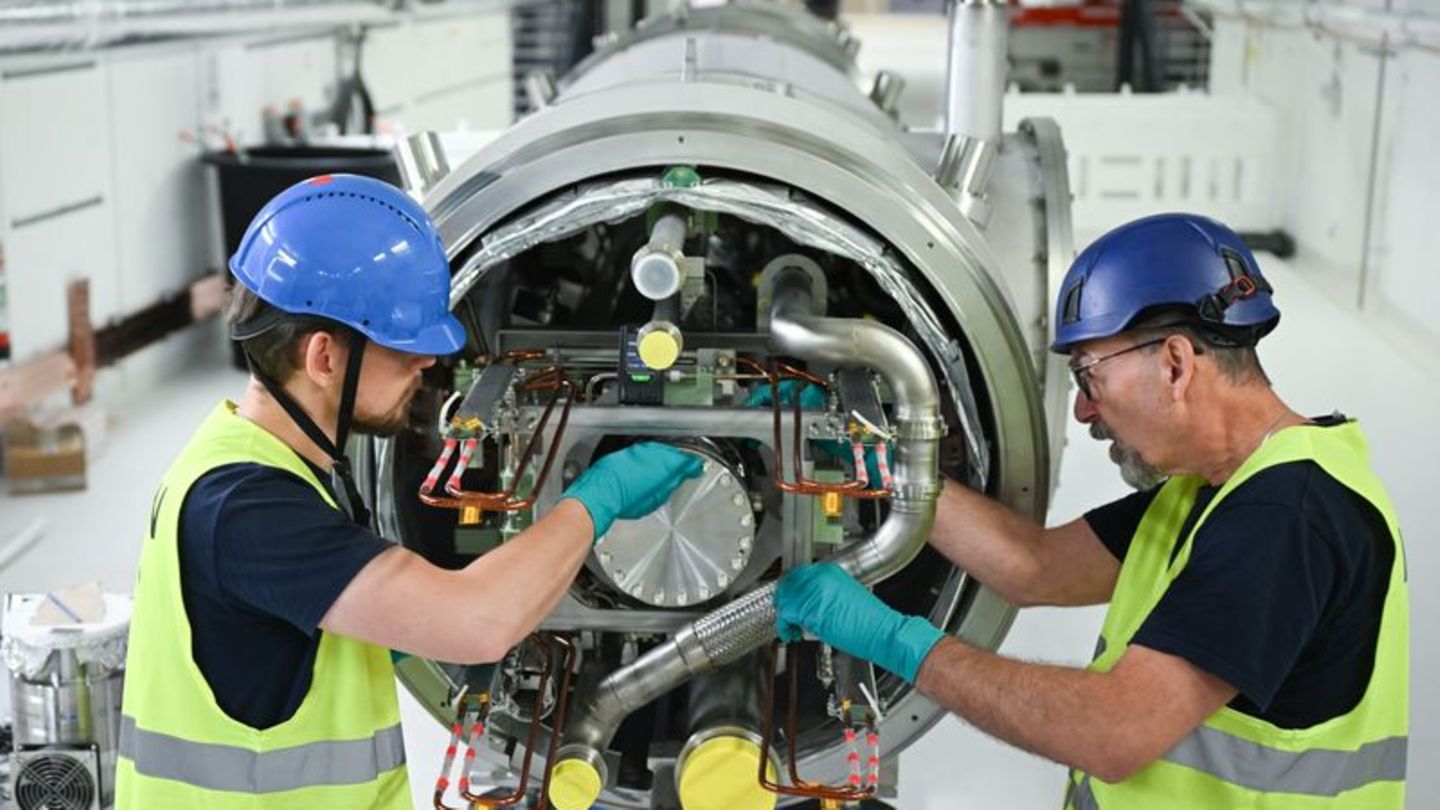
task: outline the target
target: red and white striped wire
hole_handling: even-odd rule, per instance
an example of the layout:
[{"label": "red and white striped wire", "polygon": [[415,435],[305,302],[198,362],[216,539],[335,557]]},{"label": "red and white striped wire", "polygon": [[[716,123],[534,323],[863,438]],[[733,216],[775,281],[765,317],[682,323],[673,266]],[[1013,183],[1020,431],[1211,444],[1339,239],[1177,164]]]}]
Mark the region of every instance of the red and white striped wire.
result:
[{"label": "red and white striped wire", "polygon": [[461,479],[471,460],[479,444],[479,439],[472,438],[463,440],[460,445],[460,454],[454,469],[445,487],[447,493],[453,496],[459,496],[462,486]]},{"label": "red and white striped wire", "polygon": [[865,449],[863,444],[858,438],[852,441],[852,451],[855,474],[855,478],[864,488],[869,485],[868,465],[865,460]]},{"label": "red and white striped wire", "polygon": [[428,495],[433,490],[456,448],[458,442],[454,439],[447,439],[441,454],[426,476],[421,486],[420,493]]},{"label": "red and white striped wire", "polygon": [[852,786],[859,787],[862,783],[860,763],[860,755],[858,745],[858,735],[856,729],[847,727],[844,731],[844,737],[847,747],[847,760],[849,764],[849,774],[848,781]]},{"label": "red and white striped wire", "polygon": [[462,772],[458,781],[458,790],[462,796],[469,792],[471,774],[478,744],[484,733],[484,726],[482,714],[477,711],[467,743],[467,747],[462,766]]},{"label": "red and white striped wire", "polygon": [[877,470],[880,478],[882,488],[889,490],[893,488],[893,481],[889,465],[888,454],[888,446],[884,441],[876,444],[874,450]]},{"label": "red and white striped wire", "polygon": [[456,755],[459,741],[463,728],[462,719],[457,718],[452,725],[450,739],[446,749],[442,768],[437,779],[435,789],[435,797],[437,801],[441,798],[449,786],[449,778]]},{"label": "red and white striped wire", "polygon": [[867,732],[866,740],[870,748],[870,755],[868,759],[868,768],[867,785],[878,787],[880,775],[880,745],[878,732],[872,728]]}]

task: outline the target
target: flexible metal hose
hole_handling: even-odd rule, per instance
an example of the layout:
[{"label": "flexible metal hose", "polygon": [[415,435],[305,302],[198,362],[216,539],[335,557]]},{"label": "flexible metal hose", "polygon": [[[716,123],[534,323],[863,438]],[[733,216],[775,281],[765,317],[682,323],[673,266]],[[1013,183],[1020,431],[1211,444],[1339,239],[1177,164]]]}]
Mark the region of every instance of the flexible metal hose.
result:
[{"label": "flexible metal hose", "polygon": [[[923,547],[931,529],[938,492],[938,441],[943,432],[936,384],[924,357],[897,331],[883,324],[860,320],[809,316],[812,301],[808,276],[802,272],[776,276],[770,340],[775,352],[811,361],[866,366],[882,373],[895,399],[896,437],[893,470],[895,489],[888,517],[872,536],[848,545],[830,559],[866,585],[875,583],[902,569]],[[673,638],[605,677],[573,714],[565,735],[565,757],[598,762],[622,720],[629,714],[696,675],[733,663],[775,638],[774,582],[751,592],[681,629]]]}]

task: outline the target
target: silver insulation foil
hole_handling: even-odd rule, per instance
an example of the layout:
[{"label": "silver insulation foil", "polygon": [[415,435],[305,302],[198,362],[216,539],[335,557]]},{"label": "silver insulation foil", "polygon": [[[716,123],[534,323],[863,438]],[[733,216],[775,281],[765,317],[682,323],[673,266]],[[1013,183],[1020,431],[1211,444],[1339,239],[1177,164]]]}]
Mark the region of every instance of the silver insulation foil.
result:
[{"label": "silver insulation foil", "polygon": [[721,213],[778,230],[797,243],[853,261],[871,274],[886,293],[904,308],[916,330],[940,362],[948,390],[958,406],[958,416],[964,436],[972,487],[984,488],[990,461],[988,445],[979,432],[978,411],[960,342],[946,333],[934,311],[909,282],[902,258],[895,256],[884,242],[788,186],[712,178],[690,187],[667,186],[661,178],[645,176],[584,184],[559,193],[481,237],[479,249],[468,255],[452,280],[451,305],[456,306],[488,270],[542,244],[562,240],[601,223],[617,223],[639,215],[656,203],[669,202],[697,210]]}]

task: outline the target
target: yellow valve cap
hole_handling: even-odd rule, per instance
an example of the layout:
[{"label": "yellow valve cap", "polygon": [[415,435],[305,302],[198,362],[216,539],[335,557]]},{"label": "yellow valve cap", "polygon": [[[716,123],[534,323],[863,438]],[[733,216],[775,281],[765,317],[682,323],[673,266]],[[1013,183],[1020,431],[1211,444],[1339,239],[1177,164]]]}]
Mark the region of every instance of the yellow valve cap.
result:
[{"label": "yellow valve cap", "polygon": [[590,810],[600,795],[603,786],[601,777],[597,769],[587,761],[576,759],[565,759],[556,764],[552,770],[548,796],[550,801],[557,810]]},{"label": "yellow valve cap", "polygon": [[648,368],[658,371],[663,371],[673,366],[680,354],[681,346],[675,336],[666,330],[656,329],[640,337],[637,346],[638,355]]},{"label": "yellow valve cap", "polygon": [[[761,752],[758,744],[741,737],[722,735],[710,739],[700,744],[686,756],[678,785],[681,805],[684,810],[770,810],[775,807],[776,796],[760,787],[758,776]],[[775,777],[773,764],[767,764],[767,776],[773,781]]]}]

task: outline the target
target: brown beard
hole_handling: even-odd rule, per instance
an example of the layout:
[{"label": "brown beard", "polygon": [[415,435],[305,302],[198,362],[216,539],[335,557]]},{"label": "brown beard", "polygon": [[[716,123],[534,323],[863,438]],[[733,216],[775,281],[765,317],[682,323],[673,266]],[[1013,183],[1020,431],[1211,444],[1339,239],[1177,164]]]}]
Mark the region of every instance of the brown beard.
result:
[{"label": "brown beard", "polygon": [[356,433],[384,438],[396,436],[403,432],[409,425],[410,406],[419,388],[418,379],[399,403],[387,413],[377,416],[362,417],[357,414],[352,424]]}]

